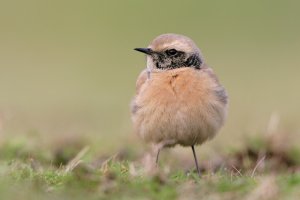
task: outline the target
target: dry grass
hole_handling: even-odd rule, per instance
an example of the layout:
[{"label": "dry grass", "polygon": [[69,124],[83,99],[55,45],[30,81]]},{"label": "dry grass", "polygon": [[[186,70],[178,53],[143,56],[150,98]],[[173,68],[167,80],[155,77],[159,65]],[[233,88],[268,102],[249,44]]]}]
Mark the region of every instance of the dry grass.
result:
[{"label": "dry grass", "polygon": [[[112,155],[99,155],[97,151],[84,146],[84,142],[80,144],[77,140],[73,142],[59,143],[61,148],[48,149],[47,147],[29,148],[26,140],[18,143],[9,141],[0,145],[0,158],[1,166],[0,173],[3,178],[0,182],[0,190],[2,198],[16,199],[21,195],[29,199],[33,193],[41,199],[67,199],[75,196],[75,199],[130,199],[134,198],[141,199],[241,199],[253,200],[286,199],[294,198],[299,194],[300,182],[299,163],[297,151],[291,147],[294,153],[290,153],[291,149],[287,148],[278,149],[278,142],[274,138],[281,138],[273,133],[271,137],[265,137],[248,140],[243,148],[225,155],[219,155],[200,163],[203,173],[203,177],[199,178],[193,168],[185,167],[176,168],[173,164],[186,162],[178,156],[175,163],[170,159],[162,160],[160,166],[153,165],[153,158],[149,154],[137,153],[125,148]],[[279,140],[285,144],[287,141]]]}]

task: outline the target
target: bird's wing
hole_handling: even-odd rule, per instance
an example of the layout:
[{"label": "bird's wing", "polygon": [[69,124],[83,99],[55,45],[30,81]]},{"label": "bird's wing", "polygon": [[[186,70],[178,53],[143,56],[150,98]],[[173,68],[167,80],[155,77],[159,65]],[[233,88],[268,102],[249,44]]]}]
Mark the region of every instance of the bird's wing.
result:
[{"label": "bird's wing", "polygon": [[146,69],[142,71],[138,77],[137,81],[136,82],[136,94],[139,94],[141,88],[148,78],[148,73],[147,69]]},{"label": "bird's wing", "polygon": [[215,88],[215,93],[217,97],[222,103],[226,105],[228,102],[228,97],[227,93],[225,89],[220,83],[217,77],[212,69],[207,66],[206,67],[205,65],[203,70],[214,80],[217,85]]}]

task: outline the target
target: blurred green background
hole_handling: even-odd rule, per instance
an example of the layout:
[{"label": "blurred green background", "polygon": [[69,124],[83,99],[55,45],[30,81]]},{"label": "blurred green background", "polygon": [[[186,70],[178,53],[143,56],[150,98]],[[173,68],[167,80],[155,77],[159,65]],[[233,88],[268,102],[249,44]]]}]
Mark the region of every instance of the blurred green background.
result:
[{"label": "blurred green background", "polygon": [[228,91],[230,98],[230,107],[228,121],[218,137],[207,148],[225,148],[229,145],[236,145],[247,135],[263,133],[273,112],[280,116],[280,128],[296,137],[300,137],[299,114],[300,93],[299,89],[300,20],[299,1],[282,1],[267,0],[243,1],[142,1],[138,0],[122,1],[13,1],[0,0],[0,140],[26,134],[37,133],[42,140],[51,140],[55,138],[76,135],[92,138],[94,143],[105,148],[117,149],[128,144],[138,144],[137,136],[133,135],[130,120],[129,104],[134,93],[136,77],[145,66],[145,58],[140,54],[134,52],[133,48],[147,46],[154,37],[163,33],[179,33],[191,37],[201,49],[208,64],[213,68]]}]

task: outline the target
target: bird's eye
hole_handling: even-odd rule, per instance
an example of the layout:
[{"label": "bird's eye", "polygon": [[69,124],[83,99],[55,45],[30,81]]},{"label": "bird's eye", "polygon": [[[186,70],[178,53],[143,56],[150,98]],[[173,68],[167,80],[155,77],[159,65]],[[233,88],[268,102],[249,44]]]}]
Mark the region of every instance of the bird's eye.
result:
[{"label": "bird's eye", "polygon": [[166,54],[169,56],[173,56],[177,54],[177,50],[175,49],[168,49],[170,50],[166,50]]}]

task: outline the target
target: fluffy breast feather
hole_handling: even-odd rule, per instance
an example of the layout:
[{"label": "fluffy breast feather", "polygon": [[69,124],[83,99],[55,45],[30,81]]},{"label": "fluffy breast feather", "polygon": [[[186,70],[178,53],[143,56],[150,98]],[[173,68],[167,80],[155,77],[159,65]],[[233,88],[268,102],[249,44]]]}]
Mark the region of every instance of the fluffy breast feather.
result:
[{"label": "fluffy breast feather", "polygon": [[144,139],[150,142],[157,143],[169,140],[176,140],[175,144],[177,143],[185,146],[190,145],[199,144],[213,137],[223,124],[226,116],[227,100],[227,96],[225,90],[219,83],[211,68],[205,68],[198,70],[191,68],[181,68],[173,70],[156,72],[151,73],[150,79],[147,78],[147,72],[143,71],[139,77],[137,83],[137,94],[132,103],[132,118],[135,131]]}]

